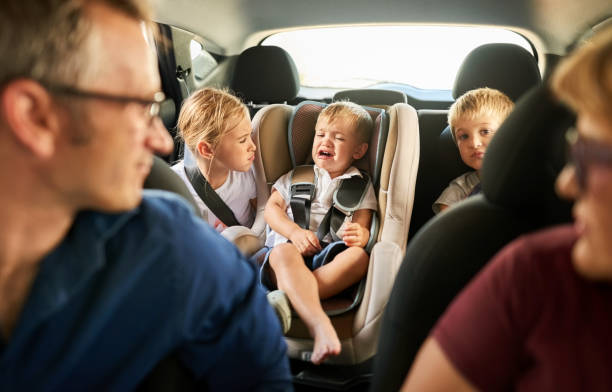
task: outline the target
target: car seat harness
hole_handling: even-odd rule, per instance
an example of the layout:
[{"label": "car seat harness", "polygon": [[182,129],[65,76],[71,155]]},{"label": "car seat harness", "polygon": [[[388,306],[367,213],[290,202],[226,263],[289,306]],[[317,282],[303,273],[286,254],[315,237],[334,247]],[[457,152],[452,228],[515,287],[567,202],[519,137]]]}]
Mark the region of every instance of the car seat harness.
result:
[{"label": "car seat harness", "polygon": [[[347,216],[351,217],[359,208],[367,190],[370,179],[366,172],[360,171],[362,176],[356,175],[341,180],[340,185],[333,195],[333,203],[321,222],[317,231],[317,236],[320,242],[329,233],[334,241],[342,240],[338,233]],[[291,175],[290,204],[294,221],[300,228],[309,229],[311,203],[315,195],[316,174],[313,165],[296,166]]]}]

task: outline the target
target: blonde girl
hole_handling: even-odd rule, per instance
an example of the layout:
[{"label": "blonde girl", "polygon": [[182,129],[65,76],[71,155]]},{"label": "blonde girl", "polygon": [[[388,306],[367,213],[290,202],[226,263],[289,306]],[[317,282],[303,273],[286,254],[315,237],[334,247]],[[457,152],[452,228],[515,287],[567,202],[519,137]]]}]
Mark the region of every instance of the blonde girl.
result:
[{"label": "blonde girl", "polygon": [[[254,177],[251,170],[256,148],[251,137],[251,123],[247,107],[237,98],[225,91],[213,88],[204,88],[193,93],[184,103],[180,112],[178,122],[179,134],[184,141],[185,147],[191,153],[200,172],[213,189],[231,210],[239,223],[244,226],[250,227],[253,223],[256,192]],[[198,194],[186,174],[184,159],[171,168],[184,180],[195,199],[205,220],[219,232],[223,231],[227,226],[214,214]]]}]

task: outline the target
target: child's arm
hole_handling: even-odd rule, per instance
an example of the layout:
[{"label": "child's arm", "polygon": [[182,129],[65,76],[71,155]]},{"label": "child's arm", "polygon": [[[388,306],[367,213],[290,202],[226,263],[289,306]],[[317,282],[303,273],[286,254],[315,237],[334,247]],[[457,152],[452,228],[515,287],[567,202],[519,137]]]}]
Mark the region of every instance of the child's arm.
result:
[{"label": "child's arm", "polygon": [[370,227],[372,216],[372,210],[368,209],[355,210],[351,223],[346,224],[344,233],[342,238],[346,245],[350,247],[351,246],[365,247],[368,242],[370,234],[368,228]]},{"label": "child's arm", "polygon": [[273,189],[271,195],[266,204],[264,212],[264,218],[272,230],[273,230],[289,239],[297,248],[302,255],[312,255],[321,250],[320,245],[315,233],[309,230],[303,229],[290,219],[286,213],[287,205],[280,192]]}]

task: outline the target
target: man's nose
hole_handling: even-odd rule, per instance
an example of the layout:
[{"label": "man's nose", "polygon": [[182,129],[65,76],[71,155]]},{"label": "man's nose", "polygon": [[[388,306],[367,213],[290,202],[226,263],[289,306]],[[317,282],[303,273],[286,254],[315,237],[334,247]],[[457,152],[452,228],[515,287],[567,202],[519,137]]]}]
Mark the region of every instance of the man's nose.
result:
[{"label": "man's nose", "polygon": [[149,128],[146,141],[147,146],[155,153],[166,155],[171,153],[174,147],[172,139],[162,122],[160,118],[155,118]]}]

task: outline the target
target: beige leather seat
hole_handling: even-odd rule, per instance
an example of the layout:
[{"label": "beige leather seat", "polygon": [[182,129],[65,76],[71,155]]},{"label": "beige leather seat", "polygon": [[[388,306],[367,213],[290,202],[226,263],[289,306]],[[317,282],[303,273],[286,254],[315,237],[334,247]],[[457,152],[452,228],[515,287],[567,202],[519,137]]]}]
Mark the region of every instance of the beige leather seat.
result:
[{"label": "beige leather seat", "polygon": [[[389,296],[394,279],[404,254],[412,210],[414,190],[419,159],[419,137],[417,113],[410,105],[400,103],[393,105],[387,110],[369,110],[375,119],[376,129],[371,141],[368,154],[355,164],[360,168],[367,170],[372,178],[377,193],[379,226],[376,242],[372,250],[361,303],[352,310],[330,317],[342,344],[342,351],[339,356],[329,359],[327,363],[340,364],[358,364],[375,355],[381,316]],[[324,106],[317,102],[303,102],[295,107],[282,104],[269,105],[261,109],[253,119],[254,139],[257,146],[257,154],[254,162],[258,192],[257,215],[252,229],[261,236],[265,231],[263,212],[272,184],[282,175],[297,165],[305,163],[309,160],[317,115]],[[304,324],[296,316],[286,337],[291,358],[305,359],[312,349],[313,343]],[[332,299],[323,303],[325,310],[346,305]],[[290,153],[289,143],[294,153]],[[288,131],[291,124],[292,133]]]}]

